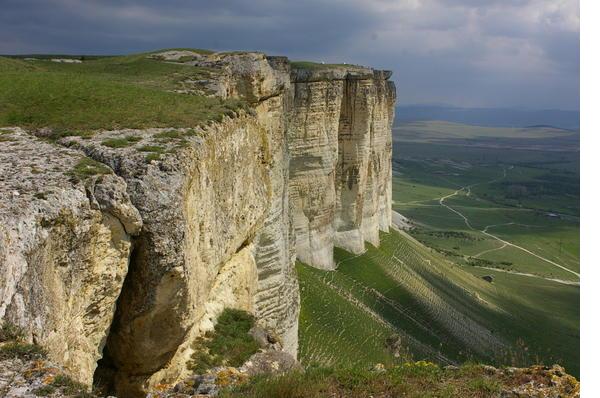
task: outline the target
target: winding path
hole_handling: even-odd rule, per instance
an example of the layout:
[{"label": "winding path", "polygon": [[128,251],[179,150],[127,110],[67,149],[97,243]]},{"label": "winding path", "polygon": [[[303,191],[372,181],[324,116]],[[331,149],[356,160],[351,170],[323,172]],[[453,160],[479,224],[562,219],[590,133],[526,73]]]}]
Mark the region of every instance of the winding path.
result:
[{"label": "winding path", "polygon": [[[449,194],[439,199],[439,204],[461,217],[464,221],[466,226],[470,229],[481,233],[502,243],[502,247],[490,250],[491,251],[498,250],[507,246],[513,247],[529,254],[552,265],[565,271],[580,277],[580,274],[555,262],[533,252],[523,247],[516,245],[486,231],[491,227],[498,225],[492,225],[486,226],[483,230],[479,230],[473,227],[466,216],[457,210],[444,203],[445,200],[449,198],[457,195],[462,191],[470,192],[471,188],[477,185],[492,183],[506,177],[506,168],[503,168],[503,175],[499,177],[486,182],[482,182],[462,187],[451,194]],[[479,253],[480,255],[484,253]]]}]

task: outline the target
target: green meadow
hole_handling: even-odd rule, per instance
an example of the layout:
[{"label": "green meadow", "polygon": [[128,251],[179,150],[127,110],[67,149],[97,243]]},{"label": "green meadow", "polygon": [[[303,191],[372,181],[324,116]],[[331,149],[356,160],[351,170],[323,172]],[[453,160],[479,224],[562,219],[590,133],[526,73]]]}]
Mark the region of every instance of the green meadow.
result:
[{"label": "green meadow", "polygon": [[80,63],[59,63],[43,58],[34,60],[0,57],[0,126],[21,126],[27,128],[47,127],[60,131],[81,131],[105,129],[160,127],[194,127],[215,120],[219,120],[226,114],[231,114],[244,105],[240,101],[211,98],[200,95],[179,95],[174,91],[184,89],[188,81],[201,79],[211,71],[186,64],[168,63],[150,57],[150,53],[133,55],[87,59]]}]

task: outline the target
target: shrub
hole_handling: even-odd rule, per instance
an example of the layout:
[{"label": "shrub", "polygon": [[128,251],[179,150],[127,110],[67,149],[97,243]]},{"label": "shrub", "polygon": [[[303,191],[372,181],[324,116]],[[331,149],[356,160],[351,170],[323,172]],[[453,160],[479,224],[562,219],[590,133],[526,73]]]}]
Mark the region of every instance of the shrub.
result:
[{"label": "shrub", "polygon": [[24,333],[21,328],[9,322],[4,322],[0,327],[0,342],[15,341],[19,341],[24,337]]},{"label": "shrub", "polygon": [[14,358],[20,358],[28,360],[31,359],[39,359],[45,357],[46,353],[42,348],[36,345],[26,343],[14,342],[10,342],[0,347],[0,360],[4,360]]},{"label": "shrub", "polygon": [[212,367],[226,365],[235,367],[240,366],[255,353],[259,350],[259,346],[248,333],[250,329],[254,326],[255,321],[252,315],[244,311],[231,309],[225,309],[218,319],[214,331],[207,333],[196,341],[194,345],[196,352],[192,355],[192,359],[188,364],[188,368],[198,374],[201,374]]}]

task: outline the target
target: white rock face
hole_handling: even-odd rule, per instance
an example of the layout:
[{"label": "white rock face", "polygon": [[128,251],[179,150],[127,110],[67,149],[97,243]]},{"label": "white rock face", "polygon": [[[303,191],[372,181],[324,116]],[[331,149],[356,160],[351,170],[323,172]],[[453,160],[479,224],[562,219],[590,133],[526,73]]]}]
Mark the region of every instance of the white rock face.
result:
[{"label": "white rock face", "polygon": [[354,253],[361,253],[365,250],[364,241],[379,245],[379,230],[387,231],[391,222],[391,126],[394,114],[395,90],[393,83],[388,80],[391,73],[358,67],[336,67],[318,66],[314,69],[295,70],[292,77],[294,84],[294,108],[289,129],[290,169],[290,198],[297,243],[298,259],[317,268],[334,269],[333,247],[337,246]]},{"label": "white rock face", "polygon": [[77,379],[90,384],[110,327],[116,303],[127,271],[132,235],[138,233],[141,226],[140,216],[129,200],[123,181],[105,168],[109,174],[89,177],[84,183],[76,181],[70,174],[83,157],[81,153],[52,145],[29,136],[15,128],[11,133],[4,132],[3,137],[10,139],[0,144],[0,265],[0,318],[18,325],[25,330],[28,340],[38,343],[48,350],[50,358],[64,365]]},{"label": "white rock face", "polygon": [[[248,267],[258,273],[253,256],[239,256],[250,245],[263,227],[269,214],[273,190],[270,175],[271,164],[264,157],[270,151],[265,129],[254,116],[241,116],[234,119],[229,118],[186,139],[187,146],[179,146],[178,139],[162,143],[167,153],[160,162],[146,162],[144,153],[135,148],[154,142],[161,130],[101,132],[91,139],[71,139],[71,145],[78,147],[89,156],[113,167],[127,183],[128,193],[144,221],[143,228],[135,241],[129,270],[108,341],[108,353],[117,370],[115,381],[119,395],[128,396],[142,395],[144,386],[161,381],[165,375],[177,375],[184,369],[187,359],[180,350],[194,340],[209,308],[224,298],[214,297],[215,286],[225,283],[219,279],[232,260],[240,267]],[[110,148],[101,144],[107,137],[135,135],[142,140],[128,148]],[[239,298],[238,308],[254,308],[254,294]],[[250,287],[250,277],[245,277],[245,285],[236,291],[256,291],[258,286]],[[240,280],[232,278],[230,283],[235,284]],[[219,313],[213,312],[213,322]],[[216,291],[227,291],[222,287]]]}]

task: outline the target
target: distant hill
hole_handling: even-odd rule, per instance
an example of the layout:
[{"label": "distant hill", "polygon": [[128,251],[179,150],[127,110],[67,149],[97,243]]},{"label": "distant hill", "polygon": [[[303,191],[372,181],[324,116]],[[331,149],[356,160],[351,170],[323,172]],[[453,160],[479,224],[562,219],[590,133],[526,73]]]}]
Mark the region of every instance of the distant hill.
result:
[{"label": "distant hill", "polygon": [[552,110],[534,110],[499,108],[465,108],[437,105],[405,105],[396,107],[395,124],[415,121],[440,120],[482,126],[501,127],[551,126],[565,129],[578,130],[580,121],[578,111]]}]

